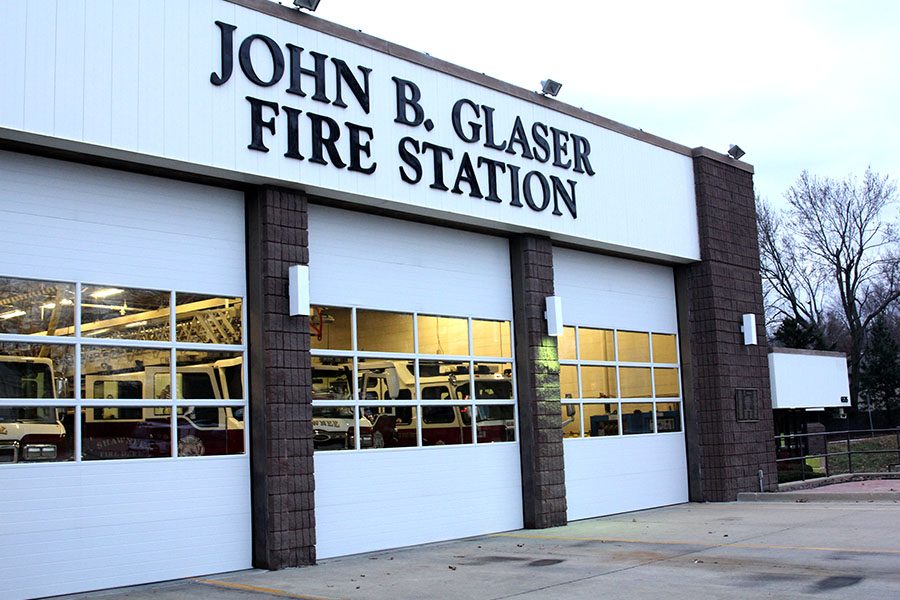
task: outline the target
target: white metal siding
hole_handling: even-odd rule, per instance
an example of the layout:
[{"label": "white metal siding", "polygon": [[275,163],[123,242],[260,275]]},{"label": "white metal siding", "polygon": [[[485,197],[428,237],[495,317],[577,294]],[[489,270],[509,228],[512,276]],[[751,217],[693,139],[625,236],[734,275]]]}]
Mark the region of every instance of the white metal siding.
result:
[{"label": "white metal siding", "polygon": [[242,193],[14,153],[0,152],[0,223],[4,224],[0,243],[0,273],[9,276],[95,283],[242,296],[245,288],[244,267],[244,218]]},{"label": "white metal siding", "polygon": [[[686,454],[684,436],[683,432],[599,438],[569,439],[564,441],[564,449],[568,518],[572,520],[684,502],[688,501]],[[562,298],[564,323],[582,326],[673,333],[677,332],[677,320],[673,271],[668,267],[556,248],[554,252],[554,283],[556,295]]]},{"label": "white metal siding", "polygon": [[[18,598],[61,594],[245,568],[251,565],[249,467],[247,455],[191,459],[149,459],[3,466],[0,470],[0,598]],[[240,193],[0,151],[0,275],[85,282],[244,296],[243,198]]]},{"label": "white metal siding", "polygon": [[[297,185],[362,205],[383,204],[406,212],[464,220],[486,227],[545,232],[561,240],[596,245],[642,255],[672,256],[679,260],[699,259],[692,159],[529,102],[406,61],[221,0],[60,1],[20,0],[0,2],[0,136],[93,152],[122,159],[216,174],[228,178]],[[517,164],[525,173],[538,167],[543,173],[577,181],[578,218],[559,217],[508,204],[493,202],[430,189],[430,175],[417,185],[408,185],[399,178],[398,142],[407,135],[452,148],[455,157],[444,169],[451,187],[464,152]],[[267,34],[283,48],[288,43],[370,68],[371,114],[366,114],[352,99],[344,109],[286,93],[286,79],[266,89],[248,82],[237,65],[232,79],[219,88],[210,84],[210,74],[220,69],[218,20],[237,26],[234,51],[249,34]],[[277,135],[266,134],[267,153],[249,150],[250,112],[247,95],[373,128],[371,163],[379,165],[372,176],[284,157],[286,133],[283,113],[276,120]],[[463,97],[495,108],[495,134],[505,142],[517,115],[528,129],[534,121],[589,138],[594,177],[466,143],[454,133],[450,117],[453,103]],[[422,89],[423,105],[436,127],[428,136],[395,122],[395,86],[391,76],[412,80]],[[260,68],[265,70],[264,50],[256,43],[252,52]],[[308,134],[300,137],[302,152],[308,157]],[[508,175],[497,176],[501,190],[507,186]],[[346,159],[346,131],[339,142]],[[329,73],[329,96],[333,98],[333,82]],[[430,158],[421,156],[427,174]],[[485,173],[478,169],[484,193]]]},{"label": "white metal siding", "polygon": [[[439,446],[423,448],[324,452],[315,454],[317,556],[323,558],[520,528],[523,524],[518,443],[474,446]],[[430,226],[311,205],[309,215],[311,299],[314,303],[455,315],[512,320],[509,248],[506,240]]]}]

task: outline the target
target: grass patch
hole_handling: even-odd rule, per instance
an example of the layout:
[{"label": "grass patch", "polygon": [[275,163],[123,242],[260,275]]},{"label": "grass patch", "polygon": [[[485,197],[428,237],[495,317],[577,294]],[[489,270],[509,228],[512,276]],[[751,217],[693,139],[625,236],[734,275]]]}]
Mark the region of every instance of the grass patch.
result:
[{"label": "grass patch", "polygon": [[898,454],[897,435],[885,435],[881,436],[851,439],[848,446],[853,456],[847,456],[848,444],[847,440],[834,440],[827,442],[828,453],[837,455],[828,457],[827,464],[829,475],[848,473],[879,472],[889,472],[892,465],[900,464],[900,454]]}]

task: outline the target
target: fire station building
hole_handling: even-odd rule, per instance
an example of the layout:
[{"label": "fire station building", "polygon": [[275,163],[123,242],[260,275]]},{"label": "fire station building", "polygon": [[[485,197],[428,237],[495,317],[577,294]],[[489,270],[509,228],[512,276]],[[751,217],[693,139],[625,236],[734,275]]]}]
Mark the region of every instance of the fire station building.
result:
[{"label": "fire station building", "polygon": [[775,488],[774,453],[751,166],[705,148],[688,148],[458,66],[263,0],[133,2],[25,0],[0,4],[0,534],[0,597],[13,598],[61,594],[249,568],[312,565],[318,559],[509,530],[557,526],[573,520],[686,502],[734,500],[738,492]]}]

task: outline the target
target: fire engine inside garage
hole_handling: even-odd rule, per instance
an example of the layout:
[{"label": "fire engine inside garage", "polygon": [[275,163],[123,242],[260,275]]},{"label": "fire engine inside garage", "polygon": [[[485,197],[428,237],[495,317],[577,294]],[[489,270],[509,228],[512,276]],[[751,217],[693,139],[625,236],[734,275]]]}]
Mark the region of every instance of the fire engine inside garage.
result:
[{"label": "fire engine inside garage", "polygon": [[572,520],[695,500],[732,500],[738,492],[775,484],[766,348],[744,343],[740,325],[747,314],[761,316],[751,166],[702,148],[690,149],[485,76],[263,0],[137,3],[28,1],[0,4],[0,223],[0,477],[2,481],[0,595],[13,598],[47,596],[255,567],[278,569],[349,554],[529,527],[554,527]]}]

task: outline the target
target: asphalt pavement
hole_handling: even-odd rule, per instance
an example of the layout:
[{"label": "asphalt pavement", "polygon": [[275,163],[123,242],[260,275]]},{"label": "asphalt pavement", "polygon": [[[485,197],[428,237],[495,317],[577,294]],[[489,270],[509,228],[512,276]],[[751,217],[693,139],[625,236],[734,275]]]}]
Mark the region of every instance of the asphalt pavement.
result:
[{"label": "asphalt pavement", "polygon": [[900,493],[866,500],[848,496],[844,501],[783,498],[782,502],[743,502],[680,505],[570,523],[564,527],[541,530],[525,530],[321,561],[317,566],[276,571],[250,570],[65,597],[71,600],[103,599],[156,600],[194,599],[227,600],[258,600],[275,597],[314,600],[361,599],[556,599],[736,599],[759,598],[884,599],[900,598]]}]

